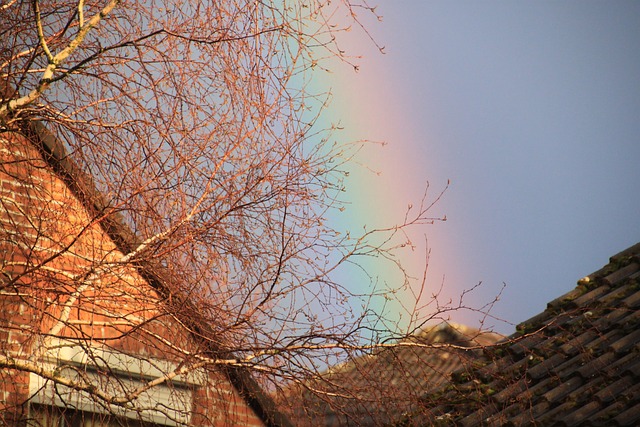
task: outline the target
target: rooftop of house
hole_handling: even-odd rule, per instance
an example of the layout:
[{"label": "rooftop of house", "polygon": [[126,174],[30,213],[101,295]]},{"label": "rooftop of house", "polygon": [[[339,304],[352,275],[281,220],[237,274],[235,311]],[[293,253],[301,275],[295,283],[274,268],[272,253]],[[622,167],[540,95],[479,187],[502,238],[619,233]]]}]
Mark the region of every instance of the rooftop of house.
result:
[{"label": "rooftop of house", "polygon": [[406,419],[407,424],[454,424],[463,426],[524,425],[532,424],[573,426],[582,425],[632,426],[640,422],[640,242],[610,258],[610,262],[600,270],[579,280],[576,288],[548,303],[546,310],[517,326],[516,333],[494,346],[484,349],[480,360],[453,373],[451,383],[445,385],[435,393],[425,389],[421,402],[432,410],[427,414],[420,413]]},{"label": "rooftop of house", "polygon": [[445,323],[426,329],[390,347],[386,347],[337,366],[325,373],[319,381],[308,384],[309,388],[301,393],[301,401],[298,405],[299,409],[292,418],[299,425],[320,425],[331,426],[354,425],[381,425],[392,422],[408,412],[426,410],[421,405],[420,394],[422,390],[432,389],[448,381],[451,372],[471,362],[480,355],[479,349],[496,342],[501,336],[495,333],[483,332],[462,325]]}]

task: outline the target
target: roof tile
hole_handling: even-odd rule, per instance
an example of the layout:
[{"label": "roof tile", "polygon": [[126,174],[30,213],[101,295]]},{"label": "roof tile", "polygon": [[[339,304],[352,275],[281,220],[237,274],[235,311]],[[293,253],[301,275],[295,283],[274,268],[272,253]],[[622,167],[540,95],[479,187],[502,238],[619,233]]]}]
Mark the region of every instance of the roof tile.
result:
[{"label": "roof tile", "polygon": [[623,300],[622,299],[622,304],[626,307],[634,309],[640,308],[640,292],[636,291],[636,292],[632,294],[628,297]]},{"label": "roof tile", "polygon": [[599,297],[609,292],[611,289],[607,286],[600,286],[585,293],[574,300],[574,302],[577,306],[581,307],[587,304],[598,300]]},{"label": "roof tile", "polygon": [[493,396],[494,400],[502,404],[506,403],[514,399],[514,397],[519,395],[527,389],[528,385],[525,379],[521,378],[520,380],[510,385],[499,392]]},{"label": "roof tile", "polygon": [[618,340],[613,343],[610,347],[614,352],[619,353],[623,353],[640,343],[640,328],[622,337]]},{"label": "roof tile", "polygon": [[606,403],[616,400],[623,391],[628,388],[634,384],[633,378],[628,377],[624,377],[604,388],[598,392],[594,394],[594,397],[600,401]]},{"label": "roof tile", "polygon": [[640,420],[640,402],[632,407],[624,411],[614,418],[615,423],[618,425],[632,425],[637,424]]},{"label": "roof tile", "polygon": [[613,352],[608,352],[586,363],[575,371],[584,378],[592,378],[600,375],[603,369],[609,365],[616,360],[617,356]]},{"label": "roof tile", "polygon": [[516,414],[509,419],[509,425],[517,426],[530,425],[534,424],[535,420],[539,419],[541,415],[547,413],[551,406],[547,401],[542,401],[539,403],[531,407],[527,408]]},{"label": "roof tile", "polygon": [[589,419],[585,420],[585,425],[598,426],[598,427],[605,426],[632,426],[635,424],[614,423],[613,418],[618,415],[626,411],[626,402],[614,402],[608,405],[604,405],[601,410],[594,414],[590,415]]},{"label": "roof tile", "polygon": [[568,356],[573,356],[585,351],[585,346],[592,344],[601,336],[598,332],[594,330],[587,330],[586,332],[577,336],[559,347],[559,350],[564,354]]},{"label": "roof tile", "polygon": [[551,403],[554,403],[561,400],[565,398],[573,391],[584,384],[584,379],[578,376],[574,376],[574,377],[564,381],[561,385],[550,390],[542,396],[546,400]]},{"label": "roof tile", "polygon": [[534,380],[538,380],[547,376],[554,373],[556,366],[567,360],[567,357],[563,354],[557,353],[533,366],[527,371],[527,375]]},{"label": "roof tile", "polygon": [[613,285],[626,278],[632,274],[640,270],[640,265],[634,262],[624,267],[617,270],[603,278],[604,282],[610,285]]},{"label": "roof tile", "polygon": [[552,309],[565,309],[575,307],[574,299],[576,298],[584,293],[584,289],[578,287],[573,289],[565,294],[553,300],[547,304],[547,308]]},{"label": "roof tile", "polygon": [[587,404],[581,407],[578,410],[571,412],[560,421],[567,426],[577,426],[584,425],[584,420],[589,418],[589,417],[597,412],[601,409],[600,403],[596,401],[592,401]]},{"label": "roof tile", "polygon": [[627,368],[632,366],[638,363],[638,356],[637,352],[631,352],[623,357],[619,357],[613,362],[604,368],[603,374],[611,377],[615,377],[620,376],[627,373]]},{"label": "roof tile", "polygon": [[555,406],[551,406],[549,411],[537,417],[536,421],[541,425],[549,425],[558,424],[558,420],[562,418],[566,414],[573,412],[577,409],[579,409],[579,407],[575,401],[569,401],[564,402],[559,405]]}]

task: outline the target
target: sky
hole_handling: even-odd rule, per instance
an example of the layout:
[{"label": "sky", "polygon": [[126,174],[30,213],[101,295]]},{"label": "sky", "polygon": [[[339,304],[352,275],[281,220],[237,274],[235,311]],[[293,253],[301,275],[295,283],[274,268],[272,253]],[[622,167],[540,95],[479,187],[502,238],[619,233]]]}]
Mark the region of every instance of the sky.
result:
[{"label": "sky", "polygon": [[[414,229],[411,235],[418,248],[401,252],[402,260],[414,275],[420,277],[425,258],[424,238],[430,250],[427,281],[427,296],[443,285],[441,299],[456,298],[466,289],[482,284],[464,299],[469,306],[480,307],[503,291],[491,314],[501,320],[489,319],[482,325],[506,334],[514,331],[514,325],[544,310],[548,302],[574,288],[578,279],[604,266],[612,255],[640,241],[640,23],[640,1],[561,1],[483,1],[377,0],[377,12],[383,20],[367,18],[363,22],[385,53],[381,54],[370,40],[356,29],[341,39],[344,49],[357,56],[358,72],[346,65],[338,65],[323,77],[323,84],[331,88],[334,97],[326,119],[345,127],[340,139],[382,141],[387,145],[370,144],[358,159],[373,171],[357,166],[346,181],[348,208],[337,220],[346,229],[400,222],[409,203],[417,206],[428,182],[430,201],[451,181],[442,199],[432,209],[433,216],[446,216],[447,221]],[[480,316],[467,312],[451,313],[451,320],[477,326]],[[374,275],[389,281],[395,280],[383,263],[371,263]]]}]

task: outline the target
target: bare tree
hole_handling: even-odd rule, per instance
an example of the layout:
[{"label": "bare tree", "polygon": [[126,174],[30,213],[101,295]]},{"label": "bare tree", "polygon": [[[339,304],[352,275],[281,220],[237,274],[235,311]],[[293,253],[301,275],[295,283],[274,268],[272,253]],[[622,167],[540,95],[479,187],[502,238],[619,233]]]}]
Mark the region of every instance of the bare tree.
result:
[{"label": "bare tree", "polygon": [[[356,235],[340,235],[327,219],[329,213],[340,209],[345,167],[359,147],[335,142],[331,130],[316,125],[328,97],[308,90],[309,76],[328,56],[348,61],[335,38],[346,25],[358,25],[358,13],[376,13],[364,2],[312,0],[248,1],[65,1],[13,0],[0,5],[0,125],[4,143],[3,179],[26,193],[19,196],[14,187],[2,193],[3,306],[13,317],[0,325],[8,340],[0,355],[5,380],[26,373],[88,396],[106,412],[132,411],[154,387],[171,384],[178,388],[217,380],[220,372],[250,384],[239,372],[251,372],[268,391],[287,381],[305,381],[330,362],[379,347],[395,326],[367,305],[376,294],[394,298],[388,288],[338,283],[335,273],[365,257],[375,257],[403,271],[395,250],[407,244],[403,229],[436,220],[428,211],[440,196],[430,194],[397,225]],[[117,358],[142,346],[147,357],[137,369],[142,377],[126,386],[95,387],[95,374],[112,370]],[[97,367],[94,377],[71,364],[64,366],[74,374],[60,375],[60,367],[43,362],[71,349]],[[187,423],[180,415],[153,409],[179,423]],[[151,379],[141,374],[153,368],[160,372]],[[56,196],[66,185],[74,194]],[[23,149],[25,137],[35,149]],[[201,419],[212,419],[203,409]],[[172,361],[160,367],[160,359]]]}]

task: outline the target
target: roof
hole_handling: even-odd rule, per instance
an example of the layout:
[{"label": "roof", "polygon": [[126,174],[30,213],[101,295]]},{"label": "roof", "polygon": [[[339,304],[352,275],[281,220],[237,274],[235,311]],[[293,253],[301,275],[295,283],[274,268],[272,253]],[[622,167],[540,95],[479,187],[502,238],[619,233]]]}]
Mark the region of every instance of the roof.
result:
[{"label": "roof", "polygon": [[[82,171],[67,154],[62,142],[55,137],[43,124],[37,121],[25,122],[25,128],[21,130],[21,134],[37,147],[45,160],[65,183],[90,213],[103,212],[107,205],[103,196],[95,187],[91,177]],[[220,367],[225,373],[234,387],[251,408],[264,422],[268,426],[291,426],[290,422],[285,415],[278,411],[274,402],[269,395],[262,390],[247,368],[232,366]],[[139,239],[119,214],[115,213],[109,215],[100,222],[103,229],[121,251],[126,254],[135,249],[139,243]],[[143,277],[162,295],[176,294],[170,284],[173,279],[159,270],[159,266],[148,265],[141,262],[136,266]],[[208,333],[202,330],[204,325],[192,319],[182,319],[196,333]],[[213,354],[220,352],[220,348],[215,348],[211,342],[209,351]],[[189,304],[188,300],[182,300],[182,304]]]},{"label": "roof", "polygon": [[426,393],[421,401],[432,406],[434,412],[428,417],[417,416],[413,418],[414,424],[451,423],[462,426],[555,425],[569,426],[584,425],[629,426],[640,424],[640,242],[611,258],[608,265],[579,281],[576,288],[549,303],[545,311],[518,325],[517,332],[495,346],[483,350],[482,364],[457,370],[452,377],[452,383],[442,388],[436,393]]},{"label": "roof", "polygon": [[357,425],[362,426],[385,425],[409,412],[418,412],[428,409],[423,407],[419,398],[422,390],[432,389],[448,381],[451,372],[479,357],[479,348],[495,343],[501,336],[494,333],[481,332],[476,329],[449,323],[444,323],[425,330],[393,345],[335,367],[322,375],[320,380],[307,384],[307,389],[297,395],[297,409],[292,417],[296,425],[317,425],[334,426]]}]

